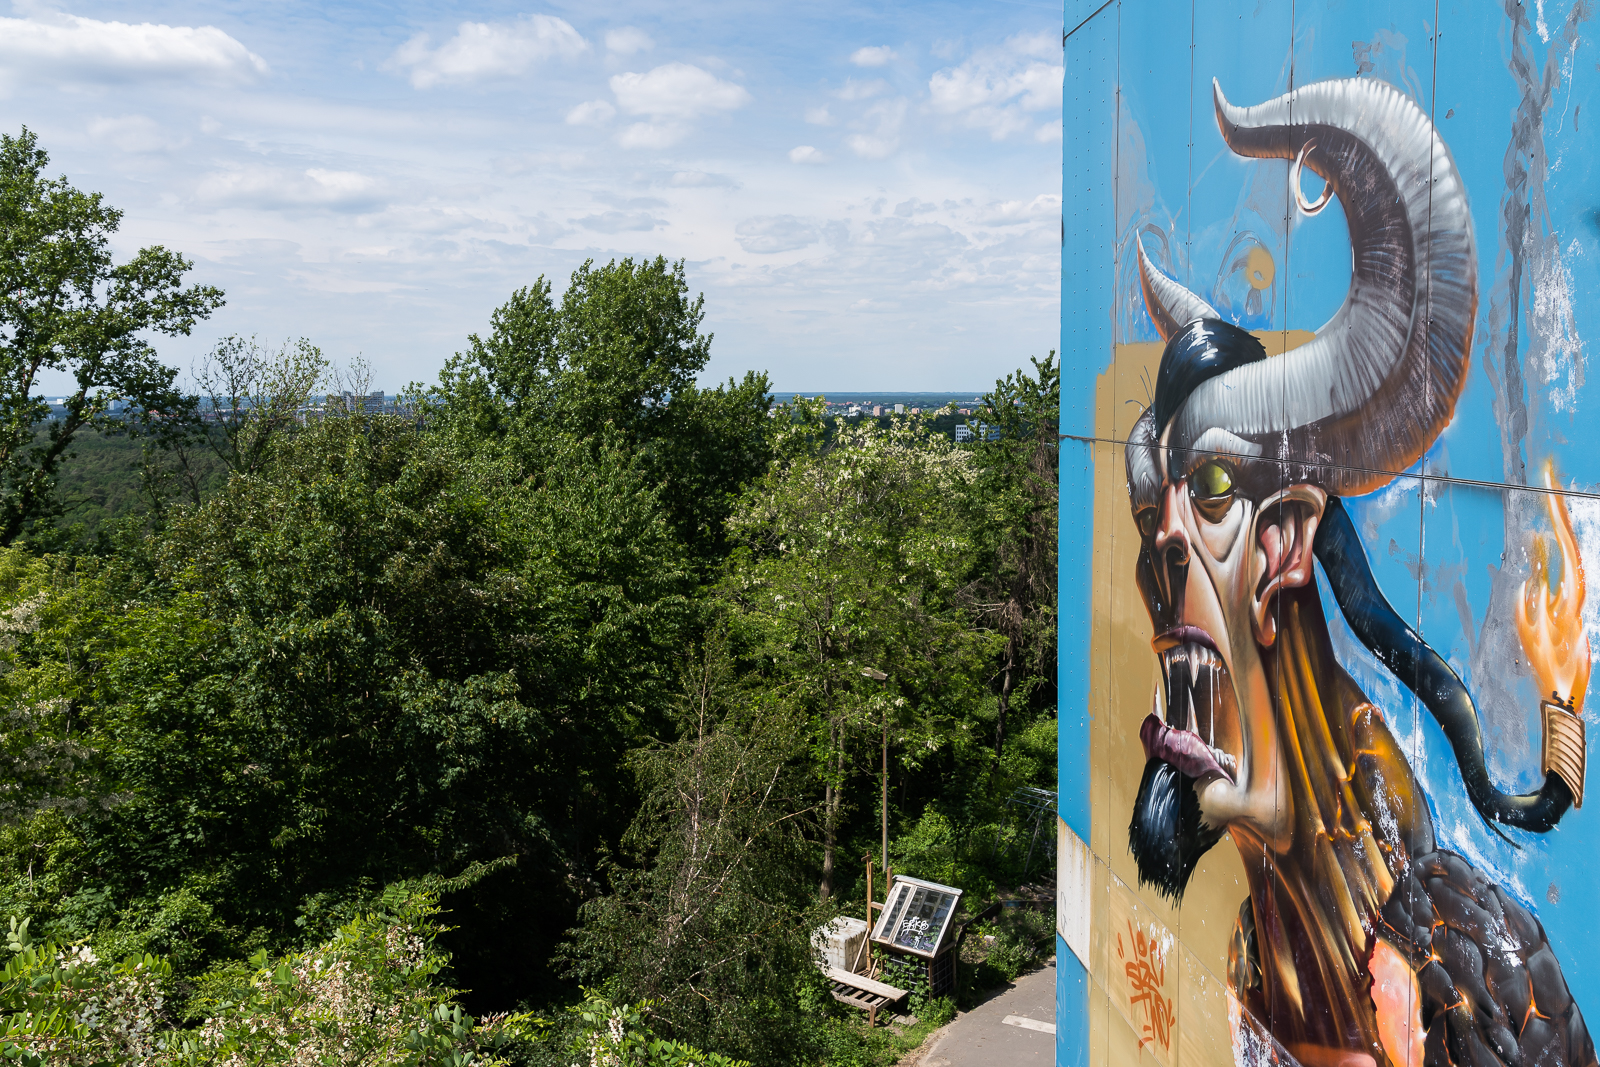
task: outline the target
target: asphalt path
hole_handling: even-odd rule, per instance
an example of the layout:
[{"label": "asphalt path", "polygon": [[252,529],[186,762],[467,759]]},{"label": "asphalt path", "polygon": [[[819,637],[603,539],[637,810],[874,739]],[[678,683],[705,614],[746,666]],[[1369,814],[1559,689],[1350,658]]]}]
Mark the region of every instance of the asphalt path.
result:
[{"label": "asphalt path", "polygon": [[1012,1065],[1054,1065],[1054,1017],[1056,972],[1054,958],[1038,970],[1021,977],[1008,988],[958,1017],[934,1035],[920,1059],[914,1059],[902,1067],[1008,1067]]}]

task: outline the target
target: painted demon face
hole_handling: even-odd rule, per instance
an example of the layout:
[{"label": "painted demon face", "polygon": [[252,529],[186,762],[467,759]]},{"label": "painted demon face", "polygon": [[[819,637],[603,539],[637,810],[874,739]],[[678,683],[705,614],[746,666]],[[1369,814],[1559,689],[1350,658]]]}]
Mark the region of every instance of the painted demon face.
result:
[{"label": "painted demon face", "polygon": [[1291,812],[1278,744],[1278,724],[1264,660],[1277,639],[1277,595],[1312,581],[1312,543],[1327,495],[1308,483],[1276,489],[1278,465],[1207,453],[1179,454],[1158,446],[1152,449],[1160,484],[1155,494],[1135,494],[1133,518],[1142,539],[1136,579],[1152,623],[1152,647],[1161,664],[1153,710],[1139,730],[1147,760],[1130,828],[1130,844],[1143,879],[1176,900],[1202,855],[1228,831],[1256,837],[1269,848],[1287,848]]}]

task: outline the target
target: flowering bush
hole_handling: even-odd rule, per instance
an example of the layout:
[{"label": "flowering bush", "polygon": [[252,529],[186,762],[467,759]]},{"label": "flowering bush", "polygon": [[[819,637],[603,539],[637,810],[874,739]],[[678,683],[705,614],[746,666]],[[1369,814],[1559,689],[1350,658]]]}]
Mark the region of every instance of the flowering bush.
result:
[{"label": "flowering bush", "polygon": [[5,945],[13,954],[0,973],[0,1058],[29,1067],[148,1063],[161,1047],[159,1028],[163,1003],[161,984],[171,973],[165,962],[147,955],[113,963],[102,962],[88,946],[65,946],[51,941],[33,943],[26,922],[12,918]]},{"label": "flowering bush", "polygon": [[196,1031],[173,1031],[163,1012],[162,985],[172,974],[166,962],[148,955],[110,964],[100,960],[89,946],[31,942],[26,921],[12,920],[7,946],[13,954],[0,975],[0,1059],[29,1067],[199,1067],[367,1067],[503,1067],[499,1052],[516,1040],[533,1038],[545,1024],[528,1016],[499,1016],[478,1022],[452,1001],[454,991],[436,983],[449,958],[434,948],[437,908],[429,896],[392,892],[387,912],[357,917],[325,944],[275,960],[259,952],[240,984],[209,1002],[210,1016]]},{"label": "flowering bush", "polygon": [[747,1061],[736,1061],[717,1054],[707,1054],[682,1043],[656,1038],[643,1017],[652,1005],[648,1000],[636,1005],[617,1005],[591,990],[584,1004],[575,1009],[583,1025],[578,1051],[586,1057],[572,1067],[752,1067]]},{"label": "flowering bush", "polygon": [[449,958],[432,947],[438,909],[430,897],[400,896],[393,914],[364,915],[338,930],[330,942],[271,962],[263,951],[253,958],[247,983],[216,1003],[215,1012],[198,1030],[168,1039],[168,1061],[175,1065],[204,1064],[228,1067],[394,1064],[406,1067],[496,1067],[504,1062],[495,1051],[539,1024],[525,1016],[493,1018],[480,1025],[452,1001],[453,991],[435,984]]}]

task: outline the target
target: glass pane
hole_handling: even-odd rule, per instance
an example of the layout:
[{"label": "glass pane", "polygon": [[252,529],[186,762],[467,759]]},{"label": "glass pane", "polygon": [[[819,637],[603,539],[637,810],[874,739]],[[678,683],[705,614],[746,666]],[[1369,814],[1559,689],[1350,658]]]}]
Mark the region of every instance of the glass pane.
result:
[{"label": "glass pane", "polygon": [[873,937],[880,939],[886,939],[893,932],[908,895],[908,891],[911,887],[906,883],[900,883],[895,887],[895,891],[888,904]]},{"label": "glass pane", "polygon": [[915,952],[932,953],[938,945],[956,899],[955,895],[924,887],[916,887],[905,910],[892,930],[892,944]]}]

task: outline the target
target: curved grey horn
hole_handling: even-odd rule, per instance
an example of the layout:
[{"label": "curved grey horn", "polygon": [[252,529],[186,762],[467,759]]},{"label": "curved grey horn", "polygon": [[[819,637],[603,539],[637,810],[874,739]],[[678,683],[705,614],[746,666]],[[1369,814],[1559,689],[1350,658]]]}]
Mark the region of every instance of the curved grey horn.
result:
[{"label": "curved grey horn", "polygon": [[1344,208],[1352,247],[1352,279],[1345,303],[1308,343],[1283,355],[1233,369],[1199,385],[1173,417],[1167,433],[1170,447],[1190,448],[1209,427],[1221,428],[1248,444],[1255,453],[1336,466],[1319,471],[1315,479],[1336,494],[1369,493],[1415,462],[1446,426],[1465,381],[1477,300],[1476,257],[1466,192],[1450,153],[1424,113],[1387,83],[1351,78],[1309,85],[1253,108],[1231,106],[1214,80],[1215,113],[1223,138],[1234,152],[1247,157],[1297,159],[1327,181]]},{"label": "curved grey horn", "polygon": [[1210,305],[1175,281],[1169,279],[1151,264],[1140,238],[1135,234],[1138,256],[1138,265],[1144,300],[1150,316],[1163,340],[1168,340],[1185,325],[1200,318],[1221,318]]},{"label": "curved grey horn", "polygon": [[1153,413],[1148,407],[1136,421],[1130,433],[1124,456],[1131,510],[1136,514],[1143,508],[1157,506],[1159,502],[1162,478],[1159,450],[1159,430],[1155,425]]}]

